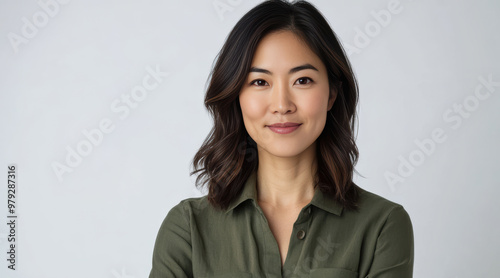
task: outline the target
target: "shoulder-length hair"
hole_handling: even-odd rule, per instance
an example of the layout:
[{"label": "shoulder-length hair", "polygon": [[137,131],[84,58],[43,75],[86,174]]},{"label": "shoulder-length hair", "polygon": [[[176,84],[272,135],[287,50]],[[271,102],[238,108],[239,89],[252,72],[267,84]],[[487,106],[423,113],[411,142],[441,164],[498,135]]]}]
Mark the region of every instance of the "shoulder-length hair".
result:
[{"label": "shoulder-length hair", "polygon": [[330,89],[337,90],[337,97],[332,108],[328,113],[325,128],[316,141],[317,169],[314,187],[319,186],[322,192],[332,197],[347,209],[358,210],[359,187],[352,181],[354,167],[358,159],[358,151],[353,134],[356,118],[356,109],[358,98],[358,85],[345,52],[325,18],[313,5],[305,1],[290,2],[275,0],[270,0],[257,5],[243,16],[232,29],[216,58],[216,62],[206,82],[210,81],[205,97],[205,106],[213,118],[214,124],[211,131],[194,157],[192,162],[195,169],[190,175],[201,171],[195,182],[198,188],[208,183],[207,200],[216,208],[226,209],[242,190],[248,177],[258,166],[257,146],[245,129],[239,99],[239,93],[249,72],[255,51],[260,40],[266,35],[274,31],[290,30],[302,39],[323,62],[326,67]]}]

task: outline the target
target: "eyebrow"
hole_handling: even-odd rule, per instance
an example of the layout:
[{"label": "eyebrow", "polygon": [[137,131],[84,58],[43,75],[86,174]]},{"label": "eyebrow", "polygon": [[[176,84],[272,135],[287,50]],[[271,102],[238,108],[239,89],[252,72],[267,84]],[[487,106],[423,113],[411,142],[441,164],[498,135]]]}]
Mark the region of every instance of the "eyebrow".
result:
[{"label": "eyebrow", "polygon": [[[302,70],[309,69],[311,69],[319,72],[319,70],[310,64],[308,62],[307,64],[301,65],[290,69],[289,74],[292,74]],[[271,75],[273,74],[268,70],[260,68],[255,67],[251,67],[249,72],[259,72]]]}]

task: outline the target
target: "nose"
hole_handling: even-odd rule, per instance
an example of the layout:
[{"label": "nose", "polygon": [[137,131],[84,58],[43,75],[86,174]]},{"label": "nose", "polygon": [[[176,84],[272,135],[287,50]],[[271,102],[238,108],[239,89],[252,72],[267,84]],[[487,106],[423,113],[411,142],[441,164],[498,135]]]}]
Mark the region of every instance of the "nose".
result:
[{"label": "nose", "polygon": [[291,113],[295,111],[296,107],[293,100],[293,96],[289,87],[286,82],[276,82],[272,89],[271,96],[271,101],[270,108],[272,113],[278,113],[282,114]]}]

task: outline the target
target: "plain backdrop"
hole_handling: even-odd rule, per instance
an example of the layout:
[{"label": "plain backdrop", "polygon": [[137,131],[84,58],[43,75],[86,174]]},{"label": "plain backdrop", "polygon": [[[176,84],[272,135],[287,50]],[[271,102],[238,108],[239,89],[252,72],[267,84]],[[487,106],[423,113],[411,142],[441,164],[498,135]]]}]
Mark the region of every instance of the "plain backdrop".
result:
[{"label": "plain backdrop", "polygon": [[[47,278],[51,277],[136,278],[149,276],[154,241],[160,225],[169,210],[183,199],[205,195],[195,187],[195,176],[189,176],[191,160],[210,130],[212,120],[203,105],[206,82],[215,57],[235,23],[260,1],[225,0],[157,1],[23,1],[1,0],[0,5],[0,141],[0,218],[0,277]],[[414,278],[497,277],[500,244],[499,197],[500,115],[500,38],[498,34],[500,5],[498,1],[404,0],[310,1],[323,13],[346,49],[360,86],[359,120],[357,142],[360,154],[355,181],[360,187],[403,205],[410,215],[414,227],[415,243]],[[16,215],[16,272],[8,269],[10,228],[7,224],[9,215]],[[8,213],[7,171],[11,164],[16,165],[15,213]]]}]

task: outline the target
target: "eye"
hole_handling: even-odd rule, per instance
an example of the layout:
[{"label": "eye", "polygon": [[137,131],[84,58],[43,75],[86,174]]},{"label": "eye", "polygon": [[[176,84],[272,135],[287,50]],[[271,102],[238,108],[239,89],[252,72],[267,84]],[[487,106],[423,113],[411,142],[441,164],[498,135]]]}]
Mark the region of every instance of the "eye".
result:
[{"label": "eye", "polygon": [[[295,82],[299,81],[299,83],[304,82],[305,82],[307,83],[298,84],[301,85],[306,85],[311,83],[314,81],[311,78],[307,77],[302,77],[296,80],[298,81]],[[308,80],[310,81],[308,84],[307,81]]]},{"label": "eye", "polygon": [[253,80],[252,83],[251,81],[249,85],[253,85],[255,83],[259,84],[257,86],[263,85],[261,84],[264,83],[268,83],[264,80],[260,79],[255,79],[257,80]]}]

